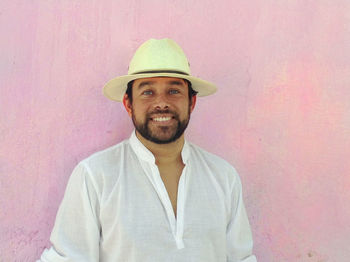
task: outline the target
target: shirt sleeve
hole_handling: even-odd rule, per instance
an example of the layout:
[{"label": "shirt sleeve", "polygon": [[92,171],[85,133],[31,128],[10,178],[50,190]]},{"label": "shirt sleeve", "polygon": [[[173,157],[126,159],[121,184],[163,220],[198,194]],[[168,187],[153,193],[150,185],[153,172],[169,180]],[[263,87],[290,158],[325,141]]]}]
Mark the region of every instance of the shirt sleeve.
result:
[{"label": "shirt sleeve", "polygon": [[89,173],[86,167],[81,162],[74,170],[69,180],[64,197],[57,214],[55,224],[50,239],[52,245],[50,249],[45,249],[41,257],[37,262],[78,262],[82,261],[87,262],[95,262],[99,261],[100,225],[98,221],[99,208],[98,193]]},{"label": "shirt sleeve", "polygon": [[232,187],[231,196],[231,215],[230,220],[227,227],[227,262],[257,262],[256,257],[252,253],[253,243],[252,234],[249,223],[245,208],[243,201],[242,192],[242,187],[241,182],[237,173]]}]

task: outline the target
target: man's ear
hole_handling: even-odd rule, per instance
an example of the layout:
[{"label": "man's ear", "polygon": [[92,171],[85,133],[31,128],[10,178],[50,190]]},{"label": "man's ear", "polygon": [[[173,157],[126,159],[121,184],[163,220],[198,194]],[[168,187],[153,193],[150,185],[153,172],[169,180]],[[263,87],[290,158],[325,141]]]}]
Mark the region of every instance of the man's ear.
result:
[{"label": "man's ear", "polygon": [[132,105],[129,98],[127,94],[124,94],[123,99],[123,104],[127,112],[130,117],[132,116]]},{"label": "man's ear", "polygon": [[196,101],[197,95],[193,95],[191,99],[191,114],[192,112],[193,111],[196,104]]}]

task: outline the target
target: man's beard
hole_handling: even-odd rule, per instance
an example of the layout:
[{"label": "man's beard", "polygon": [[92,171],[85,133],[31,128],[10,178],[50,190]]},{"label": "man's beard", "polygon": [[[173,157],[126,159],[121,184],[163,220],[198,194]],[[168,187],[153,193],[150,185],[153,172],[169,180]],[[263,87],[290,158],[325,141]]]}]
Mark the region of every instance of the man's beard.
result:
[{"label": "man's beard", "polygon": [[[145,115],[145,121],[143,122],[136,120],[134,112],[132,110],[132,120],[136,130],[141,134],[141,136],[150,141],[159,144],[167,144],[176,141],[180,137],[181,137],[188,125],[190,118],[190,106],[189,108],[187,116],[184,120],[180,121],[179,116],[176,112],[169,110],[155,110]],[[152,115],[156,115],[159,114],[171,114],[173,119],[178,123],[174,126],[162,126],[154,127],[158,130],[152,131],[149,125],[151,120]],[[171,133],[166,137],[162,137],[162,135],[167,133]]]}]

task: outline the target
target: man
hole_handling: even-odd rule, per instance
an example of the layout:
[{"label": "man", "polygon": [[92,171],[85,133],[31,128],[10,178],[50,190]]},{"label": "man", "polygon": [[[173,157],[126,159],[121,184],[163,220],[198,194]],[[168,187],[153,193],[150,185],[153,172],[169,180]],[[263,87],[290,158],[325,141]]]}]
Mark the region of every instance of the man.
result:
[{"label": "man", "polygon": [[157,40],[151,39],[139,47],[130,63],[128,75],[110,80],[104,87],[104,95],[113,100],[122,101],[135,126],[135,130],[129,139],[103,151],[97,153],[79,163],[71,175],[62,204],[59,209],[51,238],[53,246],[42,254],[41,261],[82,261],[125,262],[210,261],[214,262],[225,261],[255,262],[257,258],[252,253],[252,237],[242,198],[241,183],[235,169],[225,161],[184,140],[184,133],[195,105],[197,96],[205,96],[215,92],[216,88],[213,84],[190,75],[189,63],[181,48],[172,40],[168,39]]}]

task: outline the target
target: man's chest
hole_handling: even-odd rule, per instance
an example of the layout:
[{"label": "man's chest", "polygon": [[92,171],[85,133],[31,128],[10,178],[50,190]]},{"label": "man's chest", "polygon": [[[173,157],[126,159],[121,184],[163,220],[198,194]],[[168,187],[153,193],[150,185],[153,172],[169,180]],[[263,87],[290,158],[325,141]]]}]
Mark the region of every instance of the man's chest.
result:
[{"label": "man's chest", "polygon": [[160,176],[166,190],[172,206],[174,213],[176,217],[177,207],[178,187],[180,178],[183,170],[183,166],[169,167],[160,166],[158,167]]},{"label": "man's chest", "polygon": [[[172,241],[179,237],[186,239],[205,239],[209,237],[214,239],[225,234],[227,222],[227,212],[222,195],[216,191],[214,186],[199,177],[193,177],[192,174],[185,174],[180,180],[164,178],[163,189],[157,188],[157,182],[153,182],[144,174],[130,174],[123,177],[119,184],[107,198],[101,210],[100,223],[101,221],[102,234],[109,235],[117,235],[123,238],[123,241],[129,241],[134,245],[144,245],[145,239],[151,238],[155,241]],[[175,219],[174,215],[172,205],[176,205],[178,213]]]}]

